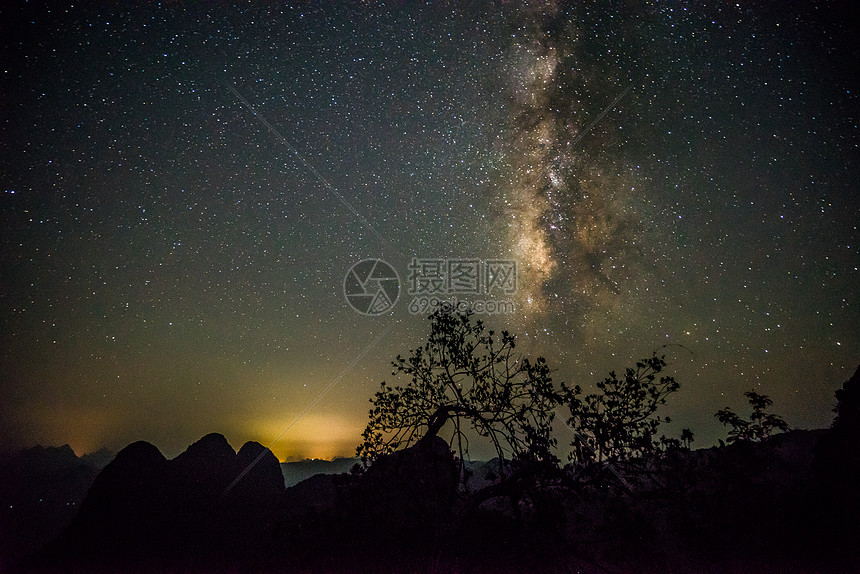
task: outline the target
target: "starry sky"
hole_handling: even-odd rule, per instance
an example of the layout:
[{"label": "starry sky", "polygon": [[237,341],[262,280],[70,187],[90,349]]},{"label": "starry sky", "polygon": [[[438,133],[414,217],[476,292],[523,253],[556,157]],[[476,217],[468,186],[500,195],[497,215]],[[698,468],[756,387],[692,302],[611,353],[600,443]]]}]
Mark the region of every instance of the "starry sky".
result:
[{"label": "starry sky", "polygon": [[[514,260],[517,265],[513,312],[481,316],[491,326],[516,332],[522,352],[546,357],[558,380],[590,387],[608,373],[660,349],[682,387],[666,410],[674,418],[669,434],[691,426],[698,446],[711,446],[724,432],[712,415],[726,405],[744,412],[744,390],[765,393],[793,428],[822,428],[832,420],[833,393],[860,363],[858,296],[858,100],[856,8],[837,2],[379,3],[195,3],[15,2],[0,7],[0,229],[0,449],[68,442],[79,454],[147,439],[171,457],[208,432],[222,432],[236,448],[248,439],[264,443],[282,460],[354,454],[371,398],[382,379],[392,382],[389,362],[419,344],[428,330],[427,319],[409,312],[408,276],[411,259]],[[344,278],[352,265],[370,257],[387,261],[401,278],[400,298],[389,312],[368,316],[355,311],[344,296]]]}]

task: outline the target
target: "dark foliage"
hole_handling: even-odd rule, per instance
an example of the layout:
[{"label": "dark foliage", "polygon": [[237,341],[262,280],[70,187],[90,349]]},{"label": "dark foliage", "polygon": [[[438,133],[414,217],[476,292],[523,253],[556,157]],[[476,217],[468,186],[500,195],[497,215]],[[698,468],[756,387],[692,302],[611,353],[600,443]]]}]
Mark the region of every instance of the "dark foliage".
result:
[{"label": "dark foliage", "polygon": [[860,560],[856,555],[856,534],[860,529],[860,365],[856,372],[835,394],[837,404],[834,410],[837,416],[816,447],[811,476],[800,497],[802,512],[797,520],[809,526],[813,534],[812,541],[821,551],[838,564],[846,564],[845,571],[860,571]]},{"label": "dark foliage", "polygon": [[765,412],[773,403],[769,396],[759,394],[752,390],[744,393],[747,398],[752,410],[748,420],[743,419],[728,407],[723,408],[714,415],[721,423],[729,428],[727,442],[731,443],[739,441],[744,442],[760,442],[778,431],[784,432],[789,430],[789,426],[780,415]]},{"label": "dark foliage", "polygon": [[[661,448],[681,448],[681,441],[656,436],[661,424],[671,420],[657,414],[659,407],[666,404],[667,397],[679,389],[679,384],[673,377],[660,374],[666,366],[665,357],[654,355],[637,363],[635,368],[627,368],[623,376],[619,377],[613,372],[596,386],[600,392],[582,396],[583,391],[578,385],[570,388],[563,385],[563,399],[570,412],[568,424],[577,437],[571,444],[573,450],[570,456],[580,481],[603,482],[614,478],[627,483],[622,474],[633,475],[653,463]],[[692,440],[692,433],[685,428],[684,440],[688,443]]]},{"label": "dark foliage", "polygon": [[856,433],[856,429],[860,428],[860,365],[850,379],[843,384],[843,387],[835,392],[835,396],[837,400],[837,404],[833,411],[837,414],[833,422],[833,427],[838,428],[853,429]]},{"label": "dark foliage", "polygon": [[371,401],[370,419],[357,452],[365,463],[371,463],[381,456],[414,444],[421,439],[435,436],[446,429],[450,432],[450,444],[455,445],[461,461],[467,456],[469,440],[466,431],[470,430],[491,442],[502,465],[517,459],[551,463],[558,462],[553,452],[556,442],[551,433],[557,396],[554,391],[549,368],[542,357],[532,361],[515,353],[515,336],[504,330],[499,336],[467,313],[449,312],[440,308],[430,316],[431,328],[427,342],[421,347],[414,349],[406,359],[400,356],[393,362],[393,375],[404,375],[408,380],[405,385],[390,387],[384,382]]}]

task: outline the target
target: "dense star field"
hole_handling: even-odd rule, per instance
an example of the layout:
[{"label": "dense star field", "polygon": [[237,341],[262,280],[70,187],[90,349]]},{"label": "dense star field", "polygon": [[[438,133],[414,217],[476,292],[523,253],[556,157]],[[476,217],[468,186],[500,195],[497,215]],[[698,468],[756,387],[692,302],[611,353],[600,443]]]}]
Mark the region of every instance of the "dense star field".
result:
[{"label": "dense star field", "polygon": [[[0,187],[0,448],[69,443],[79,454],[147,439],[171,457],[208,432],[223,432],[234,446],[256,439],[282,459],[352,455],[367,418],[368,400],[383,379],[392,382],[389,361],[421,343],[429,322],[409,312],[412,258],[517,261],[513,312],[482,316],[491,327],[517,332],[520,351],[546,357],[558,380],[590,387],[612,369],[620,370],[658,348],[681,387],[668,406],[674,435],[687,426],[697,434],[694,446],[709,446],[726,432],[712,416],[725,405],[744,411],[744,390],[766,394],[793,428],[824,427],[832,421],[833,393],[860,363],[858,295],[858,88],[855,8],[839,3],[494,3],[227,5],[12,2],[1,9]],[[355,311],[344,296],[344,278],[353,263],[381,257],[400,275],[400,297],[390,311],[369,317]]]}]

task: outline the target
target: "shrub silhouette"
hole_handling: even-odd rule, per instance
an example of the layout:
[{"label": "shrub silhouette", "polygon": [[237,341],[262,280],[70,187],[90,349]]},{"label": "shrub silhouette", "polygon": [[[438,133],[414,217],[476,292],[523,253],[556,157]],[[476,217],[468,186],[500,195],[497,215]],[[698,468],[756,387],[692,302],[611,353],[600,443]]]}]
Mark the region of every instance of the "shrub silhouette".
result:
[{"label": "shrub silhouette", "polygon": [[842,388],[835,391],[835,396],[837,400],[837,404],[833,411],[837,414],[833,422],[833,428],[857,430],[860,426],[860,365],[850,379],[844,383]]},{"label": "shrub silhouette", "polygon": [[[661,447],[681,447],[681,440],[655,437],[662,422],[670,422],[669,418],[656,414],[660,406],[666,404],[667,397],[679,389],[679,384],[672,376],[659,376],[667,364],[664,357],[654,354],[649,358],[639,361],[634,368],[627,368],[623,376],[619,378],[614,371],[597,385],[600,392],[582,396],[582,389],[578,385],[570,388],[563,385],[564,401],[570,412],[568,423],[576,434],[570,458],[577,469],[579,481],[602,482],[609,478],[607,470],[626,483],[621,474],[622,467],[628,475],[642,469],[651,462]],[[692,432],[687,428],[681,438],[688,444],[692,439]]]},{"label": "shrub silhouette", "polygon": [[752,390],[744,393],[747,398],[752,410],[748,420],[743,419],[728,407],[723,408],[714,415],[725,426],[730,427],[727,439],[727,443],[742,442],[759,442],[769,437],[776,431],[789,431],[789,426],[781,416],[772,413],[764,412],[774,403],[768,396],[759,394]]},{"label": "shrub silhouette", "polygon": [[860,365],[853,375],[835,394],[837,404],[834,410],[837,415],[832,425],[816,445],[810,480],[804,491],[806,506],[806,515],[802,517],[815,533],[817,546],[830,555],[830,560],[850,562],[852,567],[843,567],[844,571],[860,571],[860,556],[857,556],[856,533],[860,527],[860,490],[857,485],[857,478],[860,474]]},{"label": "shrub silhouette", "polygon": [[689,450],[691,449],[691,445],[694,440],[694,434],[691,429],[687,428],[683,428],[681,434],[680,439],[685,449]]}]

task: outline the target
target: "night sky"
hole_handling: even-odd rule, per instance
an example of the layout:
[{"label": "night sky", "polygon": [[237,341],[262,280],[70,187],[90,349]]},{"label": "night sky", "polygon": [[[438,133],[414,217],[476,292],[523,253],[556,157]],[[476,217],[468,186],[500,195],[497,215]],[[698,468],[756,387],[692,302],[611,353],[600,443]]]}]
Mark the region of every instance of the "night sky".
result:
[{"label": "night sky", "polygon": [[[390,360],[420,343],[429,323],[408,311],[411,259],[516,260],[515,312],[481,316],[490,326],[518,333],[520,351],[546,357],[557,379],[589,388],[611,369],[620,370],[662,346],[682,389],[670,399],[671,434],[691,426],[700,448],[725,435],[713,414],[726,405],[745,413],[743,391],[764,392],[794,428],[829,426],[836,390],[860,364],[858,139],[857,15],[845,3],[532,3],[327,4],[276,7],[268,3],[56,3],[13,1],[0,8],[0,147],[0,365],[0,449],[69,443],[78,454],[148,439],[171,457],[208,432],[222,432],[236,448],[249,439],[269,445],[281,460],[354,454],[374,391],[391,376]],[[382,257],[401,277],[401,296],[391,312],[368,317],[355,311],[344,297],[344,278],[354,262]]]}]

